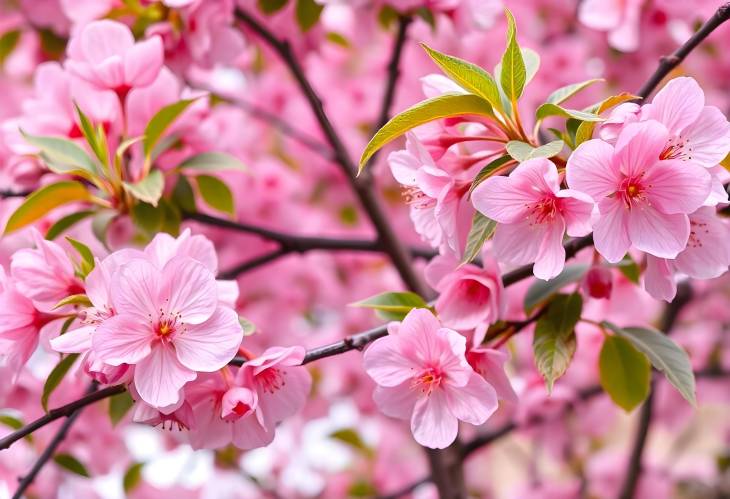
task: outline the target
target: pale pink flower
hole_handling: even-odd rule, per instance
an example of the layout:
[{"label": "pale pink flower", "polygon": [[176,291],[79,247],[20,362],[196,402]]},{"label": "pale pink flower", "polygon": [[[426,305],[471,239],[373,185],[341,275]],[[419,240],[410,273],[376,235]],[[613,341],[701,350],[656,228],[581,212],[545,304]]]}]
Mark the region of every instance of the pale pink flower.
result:
[{"label": "pale pink flower", "polygon": [[673,301],[677,291],[675,273],[683,274],[695,279],[709,279],[718,277],[725,273],[730,265],[730,229],[725,221],[719,217],[712,207],[702,207],[695,212],[689,215],[690,227],[690,235],[685,249],[677,255],[676,259],[671,260],[648,255],[646,270],[644,274],[644,287],[653,297],[667,301]]},{"label": "pale pink flower", "polygon": [[414,438],[419,444],[433,448],[444,448],[451,444],[457,436],[459,420],[476,425],[483,424],[498,407],[496,391],[468,365],[465,357],[466,343],[465,337],[450,329],[443,328],[435,316],[425,309],[413,309],[401,323],[391,325],[388,336],[376,340],[364,353],[364,364],[366,372],[377,384],[374,394],[374,399],[380,410],[390,417],[409,420]]},{"label": "pale pink flower", "polygon": [[63,249],[56,242],[45,240],[37,230],[33,228],[32,235],[36,248],[19,250],[12,255],[10,269],[11,274],[16,283],[17,289],[24,295],[31,299],[41,309],[49,311],[61,300],[68,296],[85,292],[83,283],[76,275],[72,261]]},{"label": "pale pink flower", "polygon": [[496,258],[500,261],[518,265],[534,262],[534,276],[547,280],[559,274],[564,267],[565,255],[562,239],[567,229],[568,236],[577,237],[590,233],[590,217],[593,203],[586,194],[572,189],[560,189],[560,177],[554,164],[545,158],[524,161],[507,176],[490,177],[477,186],[472,193],[472,202],[477,210],[498,223],[493,240],[493,248]]},{"label": "pale pink flower", "polygon": [[488,255],[483,254],[483,268],[470,264],[462,265],[452,256],[440,255],[434,258],[425,269],[426,282],[439,293],[435,306],[439,317],[445,326],[459,330],[475,329],[479,324],[486,323],[490,324],[498,321],[503,313],[505,304],[504,291],[498,266]]},{"label": "pale pink flower", "polygon": [[124,24],[109,20],[92,21],[82,28],[80,32],[69,41],[66,67],[69,71],[99,88],[113,90],[123,98],[132,87],[142,87],[150,84],[157,76],[163,64],[163,47],[161,39],[157,36],[135,43],[134,37],[130,29]]},{"label": "pale pink flower", "polygon": [[586,0],[580,3],[578,14],[579,21],[590,28],[609,32],[608,41],[611,46],[623,52],[631,52],[639,48],[639,30],[641,11],[644,0]]},{"label": "pale pink flower", "polygon": [[567,161],[567,180],[570,187],[593,197],[600,213],[594,224],[595,247],[609,262],[615,263],[621,260],[631,246],[658,257],[673,258],[686,246],[690,231],[688,215],[700,207],[710,194],[711,178],[706,169],[677,159],[661,159],[669,137],[667,129],[657,121],[650,120],[627,125],[621,132],[615,146],[598,139],[587,141],[580,145]]},{"label": "pale pink flower", "polygon": [[113,303],[116,315],[104,321],[92,336],[92,348],[97,358],[110,365],[135,364],[134,383],[141,398],[151,405],[161,407],[176,403],[179,399],[181,387],[196,377],[196,372],[212,372],[226,365],[236,353],[242,339],[242,331],[236,314],[233,310],[218,303],[215,277],[205,266],[189,257],[176,256],[160,268],[141,258],[133,259],[122,266],[113,277]]},{"label": "pale pink flower", "polygon": [[730,124],[721,110],[714,106],[706,106],[704,93],[698,83],[692,77],[679,77],[671,80],[656,94],[651,103],[642,107],[642,119],[653,119],[663,124],[667,129],[669,136],[664,149],[659,156],[663,159],[678,159],[709,168],[716,166],[730,151]]}]

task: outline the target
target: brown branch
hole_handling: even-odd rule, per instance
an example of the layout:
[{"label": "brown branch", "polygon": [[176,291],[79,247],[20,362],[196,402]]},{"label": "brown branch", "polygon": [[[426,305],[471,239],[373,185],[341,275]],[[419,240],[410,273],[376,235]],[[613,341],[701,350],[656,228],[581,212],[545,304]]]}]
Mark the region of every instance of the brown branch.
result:
[{"label": "brown branch", "polygon": [[51,409],[48,413],[25,426],[0,439],[0,451],[8,448],[15,442],[32,433],[38,429],[60,418],[70,416],[76,411],[93,403],[125,391],[126,387],[122,385],[114,385],[88,394],[78,400],[57,408]]},{"label": "brown branch", "polygon": [[709,19],[681,46],[671,55],[662,57],[656,70],[639,90],[637,94],[645,100],[668,74],[675,68],[701,43],[716,29],[730,18],[730,1],[719,7],[713,16]]},{"label": "brown branch", "polygon": [[356,177],[357,167],[350,157],[344,144],[335,130],[324,109],[322,101],[306,76],[302,67],[287,42],[279,39],[264,26],[244,10],[239,8],[236,12],[236,17],[271,47],[278,54],[293,76],[309,104],[324,135],[333,150],[334,158],[349,181],[361,204],[374,226],[383,249],[388,255],[408,288],[424,296],[428,293],[428,288],[423,284],[410,262],[410,255],[391,226],[387,216],[368,182],[361,181]]}]

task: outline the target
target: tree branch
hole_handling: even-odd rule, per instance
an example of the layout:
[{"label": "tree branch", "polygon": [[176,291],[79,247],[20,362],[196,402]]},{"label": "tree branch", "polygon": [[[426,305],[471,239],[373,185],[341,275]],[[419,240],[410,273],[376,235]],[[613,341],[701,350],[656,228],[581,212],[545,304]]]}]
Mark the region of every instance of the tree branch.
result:
[{"label": "tree branch", "polygon": [[75,401],[60,407],[52,409],[45,415],[19,429],[0,439],[0,451],[8,448],[15,442],[34,432],[38,429],[60,418],[69,416],[79,409],[105,398],[124,392],[127,388],[122,385],[114,385],[88,394],[81,398]]},{"label": "tree branch", "polygon": [[662,57],[657,69],[640,89],[637,94],[645,100],[668,74],[676,67],[701,43],[716,29],[730,18],[730,1],[719,7],[713,16],[709,19],[681,46],[671,55]]},{"label": "tree branch", "polygon": [[393,230],[386,215],[369,184],[358,180],[356,166],[325,112],[322,102],[306,76],[302,67],[287,42],[280,40],[243,9],[238,8],[235,16],[261,38],[276,52],[290,71],[299,86],[333,151],[335,160],[348,179],[363,208],[368,215],[378,235],[378,239],[408,288],[424,296],[428,293],[428,289],[416,273],[410,262],[410,255]]}]

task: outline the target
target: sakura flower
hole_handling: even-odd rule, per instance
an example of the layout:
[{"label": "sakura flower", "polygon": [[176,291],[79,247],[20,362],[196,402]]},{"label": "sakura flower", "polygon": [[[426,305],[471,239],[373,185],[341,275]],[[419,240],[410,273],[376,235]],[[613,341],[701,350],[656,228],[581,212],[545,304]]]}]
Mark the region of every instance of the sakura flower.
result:
[{"label": "sakura flower", "polygon": [[220,369],[235,355],[242,339],[242,331],[235,312],[231,309],[220,305],[217,298],[217,287],[214,276],[205,266],[189,257],[175,256],[160,269],[145,259],[136,258],[123,265],[113,277],[113,302],[117,314],[103,322],[92,336],[92,348],[99,359],[110,365],[135,364],[134,383],[140,397],[154,407],[163,407],[179,401],[181,387],[196,377],[196,372],[211,372]]},{"label": "sakura flower", "polygon": [[677,290],[674,274],[679,273],[697,279],[709,279],[717,277],[725,273],[730,265],[730,230],[726,222],[719,217],[712,207],[702,207],[695,212],[689,215],[690,227],[690,235],[685,249],[673,260],[654,257],[650,255],[647,258],[647,267],[644,276],[644,287],[653,297],[667,301],[673,301]]},{"label": "sakura flower", "polygon": [[472,201],[477,210],[498,223],[493,240],[495,257],[500,261],[518,265],[535,262],[533,272],[537,278],[548,280],[562,272],[565,260],[565,252],[562,245],[564,232],[573,237],[587,235],[590,231],[591,199],[584,193],[569,189],[560,189],[559,175],[554,164],[547,159],[539,158],[523,162],[507,176],[492,176],[476,187],[472,193]]},{"label": "sakura flower", "polygon": [[364,353],[364,366],[367,373],[377,384],[374,394],[374,399],[380,410],[389,416],[401,419],[409,419],[413,436],[419,444],[433,448],[445,448],[455,440],[458,430],[458,420],[477,425],[484,423],[497,408],[497,396],[495,390],[469,366],[465,358],[466,342],[464,337],[451,329],[443,328],[439,322],[427,309],[413,309],[401,323],[392,325],[389,329],[389,335],[374,342]]},{"label": "sakura flower", "polygon": [[641,11],[643,0],[586,0],[580,3],[578,14],[579,21],[590,28],[609,32],[609,45],[623,52],[631,52],[637,49],[639,45],[639,28]]},{"label": "sakura flower", "polygon": [[36,248],[32,249],[23,249],[14,253],[11,260],[11,273],[18,289],[21,293],[29,298],[39,307],[47,311],[54,307],[58,302],[67,296],[84,292],[84,287],[82,282],[75,274],[73,263],[63,249],[55,242],[46,240],[36,229],[32,229],[32,235]]},{"label": "sakura flower", "polygon": [[580,145],[569,159],[567,167],[567,179],[569,187],[590,195],[597,203],[599,215],[594,224],[595,247],[604,258],[613,263],[620,261],[631,246],[660,258],[674,258],[686,245],[690,231],[688,215],[700,207],[711,192],[711,177],[705,168],[676,159],[663,159],[662,155],[669,138],[669,133],[665,126],[654,120],[628,124],[620,133],[615,146],[598,139],[587,141]]},{"label": "sakura flower", "polygon": [[655,119],[667,128],[669,136],[661,155],[662,159],[679,159],[709,168],[716,166],[730,151],[730,124],[720,109],[714,106],[706,106],[704,93],[696,81],[690,77],[679,77],[671,80],[656,94],[651,103],[642,107],[642,119]]},{"label": "sakura flower", "polygon": [[504,291],[499,270],[495,261],[485,254],[483,260],[484,269],[472,264],[460,265],[454,257],[439,255],[430,262],[425,271],[426,280],[439,294],[435,307],[442,322],[446,326],[459,330],[473,329],[482,323],[492,323],[497,321],[503,313],[505,304],[503,295]]},{"label": "sakura flower", "polygon": [[82,28],[80,32],[69,41],[66,65],[68,71],[101,89],[111,89],[123,98],[131,88],[148,86],[157,76],[163,64],[163,47],[161,39],[157,36],[135,43],[134,37],[130,29],[124,24],[109,20],[92,21]]}]

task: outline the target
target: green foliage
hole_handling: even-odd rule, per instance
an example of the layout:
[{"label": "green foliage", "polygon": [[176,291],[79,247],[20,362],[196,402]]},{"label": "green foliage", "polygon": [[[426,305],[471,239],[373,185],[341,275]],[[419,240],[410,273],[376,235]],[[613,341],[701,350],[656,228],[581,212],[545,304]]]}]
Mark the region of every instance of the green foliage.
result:
[{"label": "green foliage", "polygon": [[99,172],[95,164],[82,148],[72,141],[67,139],[56,137],[31,135],[21,131],[22,135],[28,143],[40,150],[40,157],[45,162],[49,169],[55,173],[77,175],[87,179],[93,181],[98,177]]},{"label": "green foliage", "polygon": [[464,254],[462,260],[462,264],[468,263],[475,259],[481,250],[485,242],[492,237],[496,229],[497,223],[482,214],[478,210],[474,214],[470,231],[468,235]]},{"label": "green foliage", "polygon": [[258,5],[260,10],[265,14],[270,15],[280,10],[285,7],[289,0],[258,0]]},{"label": "green foliage", "polygon": [[524,303],[524,307],[527,314],[531,313],[534,308],[545,302],[554,294],[568,284],[576,282],[582,278],[588,270],[589,266],[585,264],[573,264],[565,267],[563,271],[556,277],[548,281],[536,280],[529,288],[525,296]]},{"label": "green foliage", "polygon": [[67,236],[66,239],[74,248],[82,258],[77,267],[78,273],[84,278],[95,268],[95,262],[93,252],[84,244]]},{"label": "green foliage", "polygon": [[46,413],[48,410],[48,400],[55,389],[59,386],[61,382],[75,362],[79,355],[80,354],[69,354],[60,361],[54,368],[48,376],[44,385],[41,400],[41,404]]},{"label": "green foliage", "polygon": [[549,158],[555,156],[561,152],[564,146],[564,142],[561,140],[552,141],[538,147],[534,147],[530,144],[520,141],[514,140],[507,143],[506,148],[511,157],[520,162],[526,161],[530,159],[539,158]]},{"label": "green foliage", "polygon": [[156,206],[163,192],[164,186],[164,174],[158,169],[153,169],[142,179],[135,183],[124,182],[123,184],[126,191],[138,200],[151,204],[152,206]]},{"label": "green foliage", "polygon": [[599,373],[601,385],[615,403],[627,411],[631,411],[648,397],[650,389],[651,368],[648,360],[645,355],[636,349],[631,342],[619,336],[606,336],[599,357]]},{"label": "green foliage", "polygon": [[494,172],[507,163],[513,159],[510,156],[506,155],[498,158],[492,161],[479,171],[472,182],[469,192],[471,193],[474,189],[477,186],[487,178],[491,176]]},{"label": "green foliage", "polygon": [[196,178],[198,190],[203,200],[211,207],[217,210],[231,215],[235,215],[235,210],[233,196],[230,190],[226,184],[217,178],[209,175],[198,175]]},{"label": "green foliage", "polygon": [[115,426],[122,420],[134,404],[134,401],[128,391],[126,391],[110,397],[109,404],[109,416],[112,423]]},{"label": "green foliage", "polygon": [[27,197],[23,203],[15,211],[10,217],[6,225],[5,234],[8,234],[34,222],[44,216],[55,208],[76,201],[91,201],[91,196],[84,185],[76,181],[63,181],[47,185],[39,189]]},{"label": "green foliage", "polygon": [[48,240],[53,240],[61,234],[77,223],[89,217],[95,213],[93,210],[81,210],[83,211],[74,212],[61,218],[54,223],[48,230],[45,237]]},{"label": "green foliage", "polygon": [[296,19],[299,26],[302,31],[305,32],[309,31],[318,22],[324,6],[312,0],[297,0],[296,9]]},{"label": "green foliage", "polygon": [[602,79],[591,79],[578,83],[570,84],[562,87],[556,90],[549,95],[546,102],[549,103],[558,105],[567,100],[574,95],[586,88],[598,82],[605,81]]},{"label": "green foliage", "polygon": [[493,116],[492,108],[487,101],[475,95],[451,94],[445,94],[419,103],[396,115],[375,134],[366,147],[360,160],[360,171],[364,167],[373,154],[390,142],[410,130],[418,126],[441,118],[466,115]]},{"label": "green foliage", "polygon": [[533,339],[533,352],[537,368],[545,380],[548,391],[552,391],[554,381],[565,373],[572,359],[576,349],[576,338],[574,329],[581,315],[583,303],[580,293],[574,293],[570,295],[559,294],[551,301],[546,310],[540,317],[537,322]]},{"label": "green foliage", "polygon": [[143,463],[133,463],[127,470],[124,475],[123,480],[123,489],[126,494],[128,494],[134,490],[141,482],[142,478],[142,469],[144,465]]},{"label": "green foliage", "polygon": [[604,120],[599,116],[588,112],[564,108],[556,104],[550,103],[545,103],[538,107],[536,114],[536,119],[540,121],[550,116],[558,116],[566,118],[573,118],[582,121],[595,122],[599,122]]},{"label": "green foliage", "polygon": [[213,172],[224,170],[230,170],[247,171],[246,166],[238,159],[228,154],[217,152],[204,152],[191,157],[187,159],[179,165],[178,169],[183,170],[189,170]]},{"label": "green foliage", "polygon": [[416,308],[429,308],[429,306],[421,296],[411,292],[385,292],[355,303],[350,306],[375,309],[379,316],[387,320],[401,320],[412,310]]},{"label": "green foliage", "polygon": [[91,476],[85,466],[76,458],[70,454],[62,453],[58,453],[53,458],[54,462],[67,471],[71,472],[78,475],[89,478]]},{"label": "green foliage", "polygon": [[150,120],[145,129],[143,144],[145,157],[150,158],[153,150],[162,136],[169,127],[196,99],[184,99],[166,106],[159,110]]},{"label": "green foliage", "polygon": [[505,9],[508,22],[507,41],[507,47],[502,57],[500,76],[501,87],[508,101],[515,103],[522,94],[527,78],[527,72],[521,49],[516,40],[516,24],[512,13],[507,9]]}]

